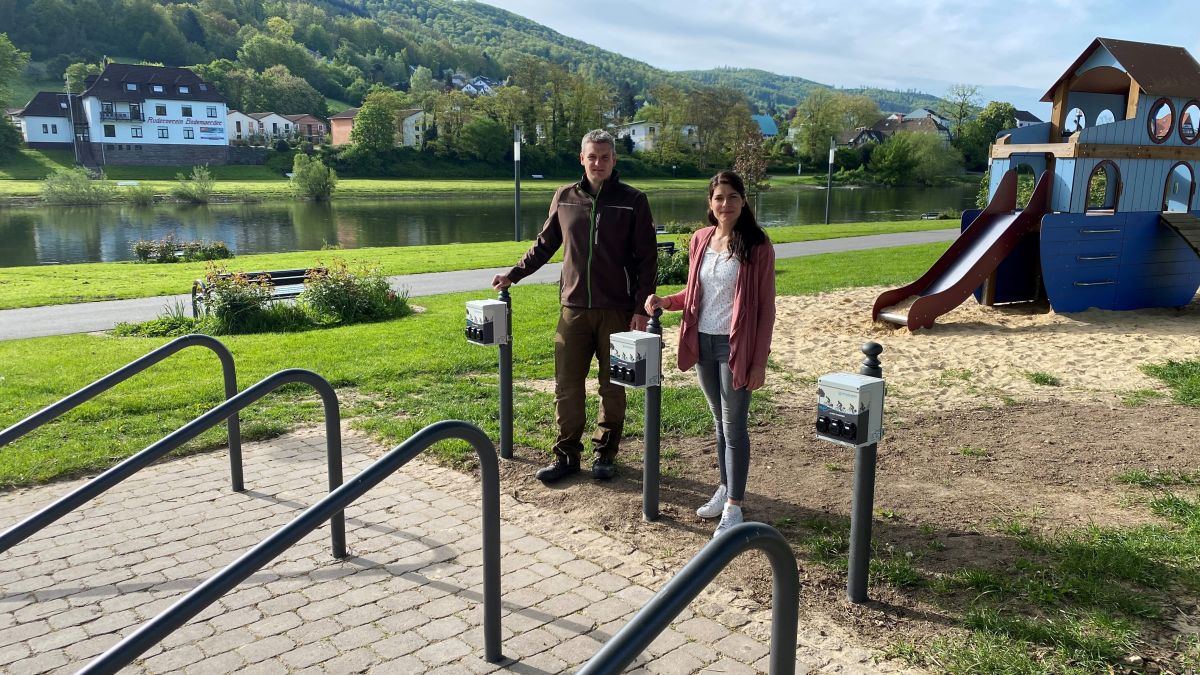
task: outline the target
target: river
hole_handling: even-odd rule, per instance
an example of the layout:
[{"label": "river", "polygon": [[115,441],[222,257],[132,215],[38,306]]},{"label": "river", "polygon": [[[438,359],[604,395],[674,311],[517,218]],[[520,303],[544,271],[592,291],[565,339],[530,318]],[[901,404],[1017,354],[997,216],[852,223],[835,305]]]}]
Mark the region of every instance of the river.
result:
[{"label": "river", "polygon": [[[224,240],[236,254],[313,250],[328,246],[351,248],[512,240],[514,227],[512,195],[464,193],[392,200],[359,201],[341,200],[331,203],[272,202],[191,206],[168,204],[141,207],[126,205],[91,207],[0,207],[0,267],[131,260],[133,242],[173,235],[178,240]],[[831,222],[879,221],[913,219],[928,211],[971,208],[977,189],[972,185],[935,188],[864,189],[834,189],[831,201]],[[761,195],[756,209],[761,223],[766,227],[824,222],[825,190],[782,186]],[[705,213],[704,193],[697,190],[650,192],[649,200],[657,224],[703,221]],[[550,198],[548,193],[522,194],[521,238],[531,240],[542,226]]]}]

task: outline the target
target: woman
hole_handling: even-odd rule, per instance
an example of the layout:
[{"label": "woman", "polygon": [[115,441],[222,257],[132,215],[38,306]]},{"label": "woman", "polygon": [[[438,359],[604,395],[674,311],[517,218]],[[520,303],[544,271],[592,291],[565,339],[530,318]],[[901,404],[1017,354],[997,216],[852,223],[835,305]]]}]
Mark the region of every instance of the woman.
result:
[{"label": "woman", "polygon": [[713,537],[743,521],[741,505],[748,475],[750,451],[747,423],[751,392],[763,385],[775,317],[775,253],[766,233],[759,225],[747,202],[743,180],[733,171],[722,171],[711,179],[708,191],[708,221],[713,225],[694,233],[689,246],[689,271],[685,289],[669,297],[649,296],[644,306],[649,314],[656,309],[683,310],[678,351],[678,367],[684,371],[696,365],[700,384],[714,417],[720,484],[710,500],[695,511],[701,518],[721,518]]}]

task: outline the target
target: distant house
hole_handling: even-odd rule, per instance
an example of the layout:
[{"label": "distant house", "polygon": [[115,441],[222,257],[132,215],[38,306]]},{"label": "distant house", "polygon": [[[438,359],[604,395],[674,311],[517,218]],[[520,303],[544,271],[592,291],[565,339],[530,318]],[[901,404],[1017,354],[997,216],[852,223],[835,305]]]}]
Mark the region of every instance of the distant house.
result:
[{"label": "distant house", "polygon": [[760,132],[764,138],[774,138],[778,133],[778,128],[774,119],[768,115],[763,115],[752,115],[752,119],[756,122],[759,128]]},{"label": "distant house", "polygon": [[[614,134],[618,139],[627,137],[632,140],[634,152],[648,152],[654,149],[656,140],[661,134],[663,125],[661,123],[646,121],[639,121],[614,126]],[[680,132],[686,144],[695,148],[698,144],[697,129],[696,125],[683,125]]]},{"label": "distant house", "polygon": [[883,135],[878,131],[872,128],[860,127],[859,128],[841,133],[836,138],[836,143],[837,147],[857,148],[870,143],[882,143],[884,139]]},{"label": "distant house", "polygon": [[75,150],[80,161],[87,165],[122,164],[167,165],[224,164],[228,158],[226,126],[227,110],[225,100],[213,87],[185,68],[109,63],[100,74],[87,77],[82,94],[38,93],[20,113],[24,140],[33,147],[58,147]]},{"label": "distant house", "polygon": [[336,146],[341,145],[347,145],[351,143],[351,134],[353,127],[355,117],[360,109],[356,107],[352,107],[331,116],[330,121],[331,144]]},{"label": "distant house", "polygon": [[310,114],[296,114],[284,116],[292,122],[292,130],[296,137],[311,143],[318,144],[323,143],[326,131],[326,124],[322,119]]},{"label": "distant house", "polygon": [[287,138],[291,136],[293,128],[293,121],[286,116],[273,112],[261,112],[248,114],[256,123],[255,132],[267,139]]},{"label": "distant house", "polygon": [[1030,112],[1023,110],[1018,110],[1015,112],[1016,128],[1021,128],[1045,123]]},{"label": "distant house", "polygon": [[884,141],[897,133],[920,133],[935,134],[941,138],[944,143],[949,144],[951,137],[948,129],[931,116],[912,118],[901,116],[899,120],[890,116],[874,124],[871,129],[879,134]]},{"label": "distant house", "polygon": [[398,134],[402,145],[408,147],[420,147],[423,141],[425,128],[425,112],[420,109],[408,109],[399,111],[398,116],[402,121],[402,128]]},{"label": "distant house", "polygon": [[[420,109],[406,109],[399,111],[398,115],[402,121],[402,127],[398,133],[399,144],[409,147],[418,147],[422,144],[426,127],[426,119],[424,111]],[[355,118],[360,108],[349,108],[330,117],[331,145],[347,145],[352,143],[351,136]]]},{"label": "distant house", "polygon": [[76,104],[76,112],[83,113],[78,104],[78,97],[60,93],[43,91],[36,94],[18,114],[18,127],[22,132],[24,141],[27,147],[45,149],[71,149],[73,139],[71,118],[72,112],[68,108],[72,99]]},{"label": "distant house", "polygon": [[903,116],[903,120],[913,120],[925,118],[933,119],[937,124],[948,129],[950,125],[948,120],[932,109],[922,107],[911,111]]},{"label": "distant house", "polygon": [[230,143],[237,141],[248,141],[257,129],[257,120],[243,112],[236,110],[230,109],[227,114],[227,122],[228,138]]}]

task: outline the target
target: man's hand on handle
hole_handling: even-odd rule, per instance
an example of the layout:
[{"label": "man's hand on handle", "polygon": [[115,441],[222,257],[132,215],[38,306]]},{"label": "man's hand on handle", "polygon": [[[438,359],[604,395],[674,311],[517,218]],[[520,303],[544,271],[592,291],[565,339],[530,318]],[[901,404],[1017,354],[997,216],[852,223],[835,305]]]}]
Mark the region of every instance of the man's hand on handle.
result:
[{"label": "man's hand on handle", "polygon": [[498,274],[493,277],[492,284],[493,289],[498,290],[509,287],[512,283],[508,276],[503,274]]}]

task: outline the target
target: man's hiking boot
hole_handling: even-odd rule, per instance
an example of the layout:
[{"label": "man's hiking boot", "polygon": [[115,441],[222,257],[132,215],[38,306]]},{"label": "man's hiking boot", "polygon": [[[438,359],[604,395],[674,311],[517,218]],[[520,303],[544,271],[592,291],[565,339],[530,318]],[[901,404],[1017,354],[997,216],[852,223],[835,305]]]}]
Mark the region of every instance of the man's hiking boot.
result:
[{"label": "man's hiking boot", "polygon": [[591,469],[593,478],[600,480],[610,480],[615,476],[616,470],[615,462],[614,458],[599,457],[593,463]]},{"label": "man's hiking boot", "polygon": [[552,483],[580,471],[579,459],[572,459],[560,456],[556,456],[554,463],[540,469],[536,473],[536,478],[545,483]]}]

